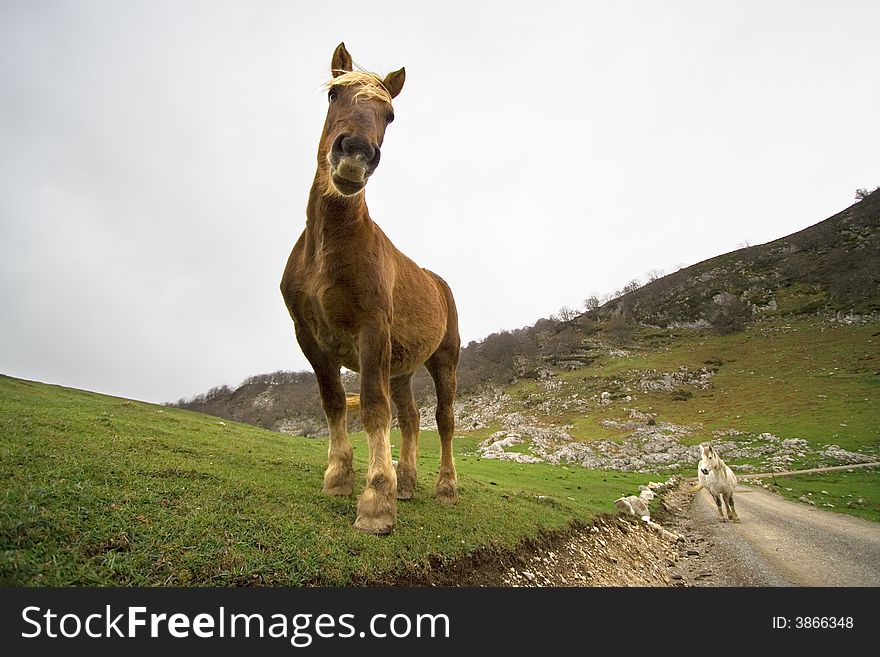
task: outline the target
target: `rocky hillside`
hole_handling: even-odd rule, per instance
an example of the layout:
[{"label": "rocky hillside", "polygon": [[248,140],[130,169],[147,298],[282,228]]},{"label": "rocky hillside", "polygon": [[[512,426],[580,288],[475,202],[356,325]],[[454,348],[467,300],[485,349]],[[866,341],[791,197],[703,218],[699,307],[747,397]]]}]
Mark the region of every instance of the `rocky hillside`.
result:
[{"label": "rocky hillside", "polygon": [[[251,376],[235,389],[225,386],[219,386],[187,400],[183,399],[171,405],[273,430],[307,437],[326,434],[326,427],[314,373],[307,371],[296,372],[278,371],[272,373]],[[356,389],[356,375],[348,374],[346,382],[348,388]]]},{"label": "rocky hillside", "polygon": [[658,279],[607,303],[596,314],[601,318],[624,316],[632,321],[660,326],[678,323],[701,323],[725,330],[737,330],[754,315],[793,315],[819,311],[861,315],[880,311],[880,193],[875,191],[859,202],[828,219],[796,233],[765,244],[746,248],[713,258]]}]

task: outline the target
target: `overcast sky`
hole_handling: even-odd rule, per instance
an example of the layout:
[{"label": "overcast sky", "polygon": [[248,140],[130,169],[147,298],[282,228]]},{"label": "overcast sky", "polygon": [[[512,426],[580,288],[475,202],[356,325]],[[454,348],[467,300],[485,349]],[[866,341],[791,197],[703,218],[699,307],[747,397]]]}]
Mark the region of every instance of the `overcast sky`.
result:
[{"label": "overcast sky", "polygon": [[668,271],[735,249],[741,242],[762,243],[814,224],[851,204],[855,188],[880,186],[879,2],[873,1],[517,2],[394,2],[46,1],[1,1],[0,18],[0,373],[161,403],[265,371],[307,368],[277,286],[287,257],[302,228],[326,103],[323,89],[334,47],[343,40],[359,65],[382,74],[406,65],[407,79],[385,141],[382,162],[365,191],[372,216],[403,252],[448,280],[458,301],[463,342],[524,325],[659,268]]}]

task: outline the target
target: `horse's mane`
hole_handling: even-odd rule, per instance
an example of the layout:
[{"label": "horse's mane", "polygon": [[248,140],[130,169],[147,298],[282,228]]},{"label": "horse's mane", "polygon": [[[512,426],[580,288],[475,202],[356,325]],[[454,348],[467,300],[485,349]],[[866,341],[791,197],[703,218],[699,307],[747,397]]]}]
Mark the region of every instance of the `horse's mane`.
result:
[{"label": "horse's mane", "polygon": [[354,99],[356,100],[360,97],[371,99],[375,99],[386,102],[391,103],[391,95],[383,84],[381,78],[375,74],[366,71],[354,70],[355,71],[344,72],[337,76],[327,81],[323,86],[327,89],[340,85],[345,86],[358,86]]}]

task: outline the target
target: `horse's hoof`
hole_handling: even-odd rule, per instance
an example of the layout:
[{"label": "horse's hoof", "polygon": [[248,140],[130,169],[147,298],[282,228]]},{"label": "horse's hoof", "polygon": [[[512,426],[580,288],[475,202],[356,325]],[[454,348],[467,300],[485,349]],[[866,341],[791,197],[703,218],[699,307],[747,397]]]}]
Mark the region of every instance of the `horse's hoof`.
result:
[{"label": "horse's hoof", "polygon": [[458,493],[457,486],[453,483],[441,480],[436,483],[434,494],[436,499],[445,505],[452,506],[456,504],[458,500]]},{"label": "horse's hoof", "polygon": [[352,484],[347,486],[337,486],[330,488],[326,487],[326,486],[322,488],[322,494],[329,496],[351,496],[354,492]]},{"label": "horse's hoof", "polygon": [[741,520],[738,518],[733,518],[732,521],[734,523],[741,523]]},{"label": "horse's hoof", "polygon": [[354,473],[352,469],[330,471],[329,469],[325,476],[322,491],[324,495],[333,496],[349,496],[353,494],[354,488]]},{"label": "horse's hoof", "polygon": [[416,477],[414,472],[409,470],[403,469],[398,465],[397,469],[397,489],[396,498],[399,500],[407,500],[412,499],[416,486]]},{"label": "horse's hoof", "polygon": [[392,532],[394,525],[394,521],[393,517],[386,517],[370,518],[359,515],[354,524],[355,528],[363,532],[376,535],[386,535]]},{"label": "horse's hoof", "polygon": [[392,531],[396,518],[396,491],[390,491],[388,495],[378,492],[375,488],[368,487],[361,496],[358,503],[357,516],[354,527],[365,532],[378,535],[388,534]]}]

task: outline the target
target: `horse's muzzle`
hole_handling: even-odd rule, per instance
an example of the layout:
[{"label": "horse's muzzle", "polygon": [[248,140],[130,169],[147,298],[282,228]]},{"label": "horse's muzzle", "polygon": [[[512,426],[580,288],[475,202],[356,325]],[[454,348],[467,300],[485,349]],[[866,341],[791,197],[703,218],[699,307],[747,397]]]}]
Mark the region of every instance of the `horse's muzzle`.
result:
[{"label": "horse's muzzle", "polygon": [[701,472],[705,475],[707,475],[709,474],[709,470],[704,468],[701,468]]},{"label": "horse's muzzle", "polygon": [[359,157],[342,157],[339,161],[334,170],[335,175],[353,183],[364,183],[368,174],[366,162]]},{"label": "horse's muzzle", "polygon": [[343,158],[334,166],[331,161],[331,181],[335,189],[341,194],[345,196],[351,196],[360,192],[364,189],[369,173],[365,164],[361,158]]},{"label": "horse's muzzle", "polygon": [[364,189],[366,182],[365,180],[360,182],[350,180],[331,172],[331,182],[336,191],[343,196],[353,196],[359,193]]},{"label": "horse's muzzle", "polygon": [[340,134],[335,139],[328,154],[328,160],[331,170],[331,176],[334,187],[343,195],[352,195],[361,191],[377,166],[380,158],[380,148],[363,137]]}]

